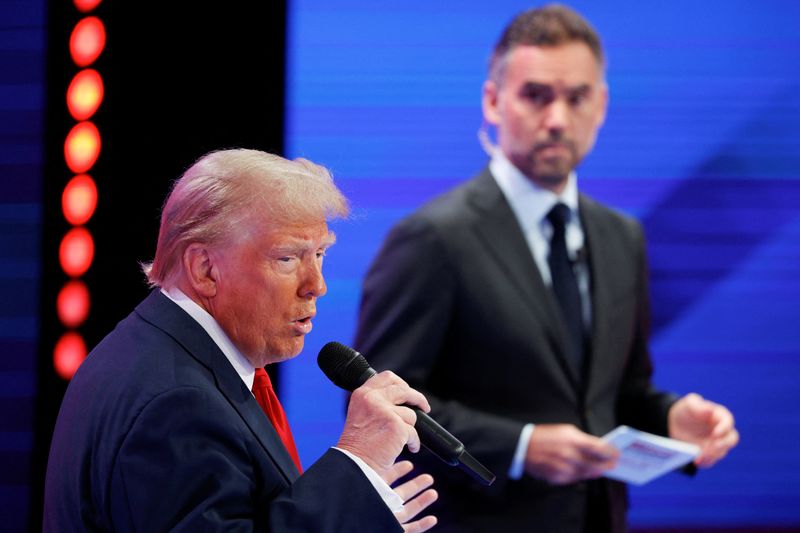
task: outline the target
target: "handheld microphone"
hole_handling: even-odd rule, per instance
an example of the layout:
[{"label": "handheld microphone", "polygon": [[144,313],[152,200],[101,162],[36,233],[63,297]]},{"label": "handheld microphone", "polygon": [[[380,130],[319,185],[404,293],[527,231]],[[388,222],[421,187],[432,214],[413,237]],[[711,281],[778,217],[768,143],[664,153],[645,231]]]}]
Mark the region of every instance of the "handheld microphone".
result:
[{"label": "handheld microphone", "polygon": [[[457,466],[478,481],[486,485],[491,485],[495,479],[495,475],[468,453],[462,443],[424,412],[415,406],[407,406],[417,414],[417,420],[414,426],[424,447],[450,466]],[[326,344],[320,351],[318,357],[318,365],[325,374],[335,385],[352,392],[377,373],[360,353],[347,346],[334,341]]]}]

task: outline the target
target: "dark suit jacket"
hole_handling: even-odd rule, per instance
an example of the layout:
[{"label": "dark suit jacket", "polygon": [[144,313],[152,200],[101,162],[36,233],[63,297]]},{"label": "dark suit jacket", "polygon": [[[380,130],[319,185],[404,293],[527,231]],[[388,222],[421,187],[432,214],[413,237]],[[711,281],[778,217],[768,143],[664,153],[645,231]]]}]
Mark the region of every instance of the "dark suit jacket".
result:
[{"label": "dark suit jacket", "polygon": [[[565,361],[565,329],[555,297],[544,283],[511,208],[488,170],[430,203],[393,228],[366,277],[356,344],[376,369],[392,369],[429,398],[433,416],[463,442],[469,452],[499,476],[493,487],[482,488],[461,473],[434,461],[422,463],[435,477],[441,499],[435,512],[440,518],[440,530],[491,531],[581,532],[587,504],[587,483],[556,487],[536,479],[510,480],[507,475],[524,423],[569,423],[595,435],[602,435],[622,423],[660,434],[666,434],[666,412],[676,398],[651,388],[651,361],[647,350],[648,294],[643,234],[638,224],[581,195],[579,207],[588,247],[593,321],[588,386],[580,388]],[[608,496],[614,531],[624,531],[627,497],[624,485],[603,480],[599,485]]]},{"label": "dark suit jacket", "polygon": [[154,292],[91,352],[70,383],[62,404],[51,447],[45,489],[44,530],[49,531],[132,531],[153,532],[171,530],[204,531],[401,531],[400,526],[358,467],[340,452],[332,449],[300,476],[273,427],[232,366],[198,323],[158,291]]}]

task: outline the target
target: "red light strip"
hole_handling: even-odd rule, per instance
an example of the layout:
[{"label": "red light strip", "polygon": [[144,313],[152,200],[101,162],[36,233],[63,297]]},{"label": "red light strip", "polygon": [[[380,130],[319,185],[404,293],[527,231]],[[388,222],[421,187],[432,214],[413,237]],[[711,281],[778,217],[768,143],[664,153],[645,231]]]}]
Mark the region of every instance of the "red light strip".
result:
[{"label": "red light strip", "polygon": [[[84,225],[91,219],[96,209],[99,194],[94,180],[87,174],[97,162],[102,144],[100,131],[90,119],[95,115],[104,98],[104,86],[102,76],[96,69],[86,68],[96,62],[104,50],[106,42],[106,29],[101,19],[93,14],[80,19],[71,32],[69,43],[70,54],[75,65],[80,68],[71,81],[66,94],[66,103],[71,116],[76,122],[65,138],[64,155],[66,165],[74,175],[65,186],[62,196],[62,211],[70,227],[62,239],[59,249],[60,265],[69,278],[56,297],[56,312],[65,330],[55,345],[53,353],[54,370],[62,379],[70,380],[87,355],[87,347],[82,335],[77,330],[88,318],[90,310],[90,291],[81,277],[88,271],[94,259],[95,247],[91,232]],[[79,13],[88,14],[100,4],[101,0],[74,0],[74,4]]]}]

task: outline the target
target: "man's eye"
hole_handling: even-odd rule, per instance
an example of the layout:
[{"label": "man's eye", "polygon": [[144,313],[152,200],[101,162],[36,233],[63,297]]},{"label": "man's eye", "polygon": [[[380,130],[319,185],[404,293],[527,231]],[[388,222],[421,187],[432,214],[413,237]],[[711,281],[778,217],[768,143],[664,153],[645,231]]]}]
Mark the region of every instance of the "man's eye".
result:
[{"label": "man's eye", "polygon": [[575,107],[579,106],[588,100],[589,96],[588,91],[584,90],[580,90],[572,92],[568,95],[568,101],[571,106]]},{"label": "man's eye", "polygon": [[536,87],[532,87],[523,92],[523,97],[537,107],[544,107],[553,101],[554,97],[553,91],[544,88]]},{"label": "man's eye", "polygon": [[583,97],[580,95],[571,95],[568,99],[569,104],[574,107],[575,106],[579,105],[583,101]]},{"label": "man's eye", "polygon": [[526,95],[526,97],[529,101],[538,106],[543,106],[547,104],[550,99],[546,93],[541,91],[531,92]]}]

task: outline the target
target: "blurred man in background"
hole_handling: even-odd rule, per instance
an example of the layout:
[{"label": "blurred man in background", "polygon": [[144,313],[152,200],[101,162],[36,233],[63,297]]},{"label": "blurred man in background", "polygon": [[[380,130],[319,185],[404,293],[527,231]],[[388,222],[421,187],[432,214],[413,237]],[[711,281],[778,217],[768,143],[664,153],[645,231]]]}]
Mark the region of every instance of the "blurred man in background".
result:
[{"label": "blurred man in background", "polygon": [[441,531],[529,531],[563,533],[626,531],[627,494],[625,484],[600,477],[617,463],[618,451],[599,438],[621,424],[700,445],[696,466],[710,467],[739,441],[729,409],[692,394],[681,397],[654,389],[648,344],[649,308],[645,242],[640,224],[579,193],[575,168],[591,149],[608,107],[604,53],[597,33],[577,12],[559,4],[520,13],[507,27],[495,47],[482,97],[484,120],[496,128],[497,146],[489,146],[492,160],[476,177],[428,204],[393,228],[365,279],[356,345],[377,369],[393,369],[429,398],[436,419],[459,438],[476,458],[499,476],[494,485],[483,489],[434,461],[425,464],[436,476],[442,495],[436,507]]}]

